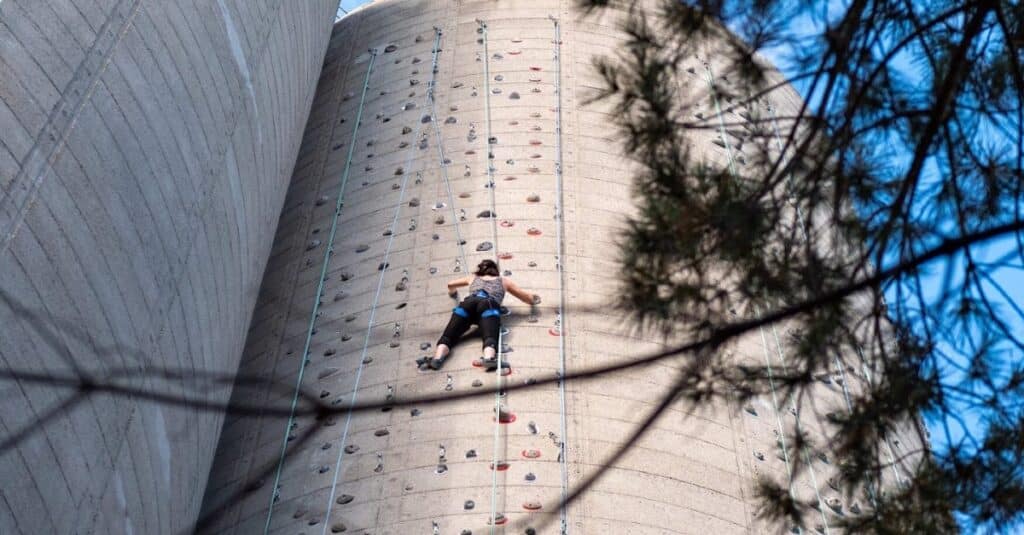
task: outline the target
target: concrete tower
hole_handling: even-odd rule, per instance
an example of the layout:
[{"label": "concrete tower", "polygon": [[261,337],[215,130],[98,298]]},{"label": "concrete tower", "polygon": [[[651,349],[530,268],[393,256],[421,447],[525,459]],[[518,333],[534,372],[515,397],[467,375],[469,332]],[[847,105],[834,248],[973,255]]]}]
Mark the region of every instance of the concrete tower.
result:
[{"label": "concrete tower", "polygon": [[[570,0],[470,1],[380,1],[351,14],[336,26],[240,368],[288,386],[272,391],[235,390],[235,402],[288,408],[295,385],[336,406],[510,384],[610,363],[663,349],[660,341],[631,335],[622,318],[601,310],[617,292],[616,236],[631,211],[631,164],[625,159],[605,104],[580,105],[600,84],[591,61],[625,45],[613,12],[584,19]],[[594,381],[552,385],[444,404],[344,415],[316,422],[311,416],[227,419],[203,507],[215,520],[209,533],[483,533],[492,520],[523,530],[549,520],[542,532],[601,533],[744,533],[770,530],[756,517],[752,483],[759,474],[787,479],[793,452],[779,447],[779,426],[791,426],[796,416],[768,397],[748,407],[709,405],[696,412],[672,409],[580,500],[563,512],[554,505],[564,493],[596,470],[617,449],[672,381],[672,364],[665,363]],[[457,347],[442,372],[417,372],[413,359],[430,352],[452,309],[444,284],[495,255],[506,274],[544,299],[537,312],[508,298],[502,354],[514,372],[503,379],[470,366],[480,344],[472,339]],[[755,106],[737,107],[714,101],[707,90],[717,67],[714,50],[707,50],[707,65],[695,57],[676,80],[685,93],[707,95],[705,114],[720,107],[734,119],[794,108],[800,99],[790,87],[781,88]],[[794,493],[822,509],[818,530],[825,532],[839,513],[853,508],[829,484],[837,462],[819,457],[794,482]],[[736,359],[781,366],[786,344],[769,330],[744,340],[735,348]],[[863,375],[846,363],[814,389],[820,405],[843,411],[843,390]],[[691,138],[709,160],[724,165],[743,156],[731,134],[712,131]],[[800,425],[821,437],[823,423],[812,418]]]},{"label": "concrete tower", "polygon": [[229,389],[200,382],[159,381],[160,369],[234,374],[317,81],[337,0],[212,0],[199,2],[158,0],[5,0],[0,3],[0,368],[0,437],[0,533],[182,533],[197,517],[222,418],[218,413],[158,404],[106,391],[85,391],[77,398],[75,386],[9,379],[8,371],[68,378],[89,377],[105,385],[116,376],[119,385],[214,403],[226,402]]}]

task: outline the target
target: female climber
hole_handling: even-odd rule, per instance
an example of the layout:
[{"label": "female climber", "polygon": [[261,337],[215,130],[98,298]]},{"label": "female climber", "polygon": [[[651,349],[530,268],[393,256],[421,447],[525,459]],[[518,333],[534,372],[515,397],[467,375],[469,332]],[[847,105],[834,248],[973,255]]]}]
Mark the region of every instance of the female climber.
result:
[{"label": "female climber", "polygon": [[[525,292],[510,279],[501,277],[498,265],[493,260],[485,259],[479,263],[474,275],[452,280],[447,284],[450,297],[457,298],[457,289],[467,285],[470,293],[453,311],[450,321],[437,343],[434,358],[422,357],[416,362],[421,370],[431,369],[436,370],[441,368],[452,347],[473,323],[477,324],[483,343],[483,357],[473,363],[490,371],[496,370],[498,366],[496,352],[500,327],[501,304],[506,291],[525,303],[535,306],[541,302],[539,296]],[[502,373],[510,368],[507,362],[502,362]]]}]

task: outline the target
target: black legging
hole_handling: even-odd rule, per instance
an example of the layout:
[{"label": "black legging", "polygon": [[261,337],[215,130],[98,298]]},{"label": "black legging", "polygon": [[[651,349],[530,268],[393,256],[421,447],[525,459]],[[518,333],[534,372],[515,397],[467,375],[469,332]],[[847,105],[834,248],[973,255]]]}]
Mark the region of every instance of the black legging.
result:
[{"label": "black legging", "polygon": [[450,320],[438,342],[451,348],[474,323],[478,324],[484,348],[490,347],[497,350],[497,342],[500,326],[500,306],[494,303],[491,299],[474,294],[467,297],[454,309]]}]

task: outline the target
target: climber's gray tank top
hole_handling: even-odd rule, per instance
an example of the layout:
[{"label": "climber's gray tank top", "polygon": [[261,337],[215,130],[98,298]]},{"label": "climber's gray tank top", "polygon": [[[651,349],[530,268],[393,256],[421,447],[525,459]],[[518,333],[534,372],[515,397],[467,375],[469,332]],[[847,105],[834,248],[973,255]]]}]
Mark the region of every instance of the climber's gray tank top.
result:
[{"label": "climber's gray tank top", "polygon": [[500,276],[492,280],[486,280],[476,276],[468,288],[471,293],[474,293],[479,290],[485,291],[493,300],[499,304],[503,301],[505,293],[501,277]]}]

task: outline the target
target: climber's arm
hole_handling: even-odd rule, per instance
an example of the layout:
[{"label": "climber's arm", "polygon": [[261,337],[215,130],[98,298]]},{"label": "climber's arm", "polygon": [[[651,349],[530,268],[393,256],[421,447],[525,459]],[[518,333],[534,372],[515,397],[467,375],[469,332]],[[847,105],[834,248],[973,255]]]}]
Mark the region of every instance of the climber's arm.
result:
[{"label": "climber's arm", "polygon": [[472,281],[472,277],[466,276],[468,277],[464,277],[451,280],[447,283],[447,287],[449,295],[454,294],[458,288],[469,285]]},{"label": "climber's arm", "polygon": [[535,294],[528,293],[522,289],[512,281],[506,278],[502,278],[503,284],[507,292],[508,292],[521,301],[532,305],[540,303],[540,297]]}]

